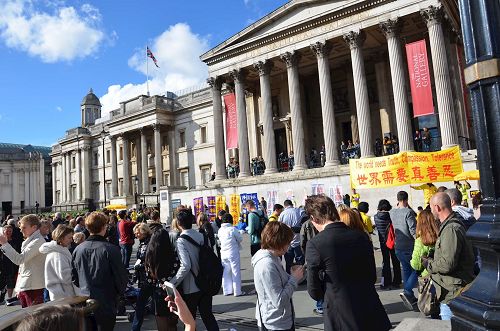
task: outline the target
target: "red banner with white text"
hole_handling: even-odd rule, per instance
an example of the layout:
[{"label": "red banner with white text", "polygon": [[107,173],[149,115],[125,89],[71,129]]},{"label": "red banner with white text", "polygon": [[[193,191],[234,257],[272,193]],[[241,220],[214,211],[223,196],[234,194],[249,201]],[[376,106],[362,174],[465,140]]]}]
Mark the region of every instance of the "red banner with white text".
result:
[{"label": "red banner with white text", "polygon": [[226,113],[226,149],[238,148],[237,114],[236,109],[236,103],[235,94],[231,93],[224,96],[225,109]]},{"label": "red banner with white text", "polygon": [[429,71],[428,60],[425,40],[421,40],[412,43],[406,44],[407,61],[410,79],[411,92],[412,96],[414,117],[429,115],[434,114],[434,109],[432,95],[431,81]]}]

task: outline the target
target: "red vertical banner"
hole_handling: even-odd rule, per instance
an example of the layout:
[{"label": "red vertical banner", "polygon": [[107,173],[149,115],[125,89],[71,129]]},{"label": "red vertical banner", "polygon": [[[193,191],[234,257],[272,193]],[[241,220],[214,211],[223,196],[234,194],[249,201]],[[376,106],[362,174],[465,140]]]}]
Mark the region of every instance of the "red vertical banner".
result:
[{"label": "red vertical banner", "polygon": [[236,109],[236,103],[235,94],[231,93],[224,96],[225,109],[226,113],[226,149],[238,148],[237,116]]},{"label": "red vertical banner", "polygon": [[407,59],[413,105],[414,117],[429,115],[434,113],[430,75],[429,72],[428,60],[425,40],[420,40],[412,43],[406,44]]}]

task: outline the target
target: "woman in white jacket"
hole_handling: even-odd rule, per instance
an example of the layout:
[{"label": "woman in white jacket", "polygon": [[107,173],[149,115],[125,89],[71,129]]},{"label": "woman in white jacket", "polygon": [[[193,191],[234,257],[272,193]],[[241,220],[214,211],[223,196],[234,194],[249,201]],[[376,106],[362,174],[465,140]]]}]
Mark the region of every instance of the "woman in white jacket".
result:
[{"label": "woman in white jacket", "polygon": [[240,251],[242,236],[238,230],[233,225],[233,219],[230,213],[223,214],[221,227],[218,232],[218,237],[220,241],[221,251],[221,261],[224,268],[223,277],[223,295],[229,295],[239,296],[247,294],[241,291]]},{"label": "woman in white jacket", "polygon": [[72,284],[72,256],[68,248],[73,240],[73,229],[65,225],[61,224],[52,232],[52,238],[53,240],[42,245],[39,250],[41,254],[46,254],[45,265],[45,288],[48,290],[51,301],[56,299],[79,295],[80,293],[79,289]]}]

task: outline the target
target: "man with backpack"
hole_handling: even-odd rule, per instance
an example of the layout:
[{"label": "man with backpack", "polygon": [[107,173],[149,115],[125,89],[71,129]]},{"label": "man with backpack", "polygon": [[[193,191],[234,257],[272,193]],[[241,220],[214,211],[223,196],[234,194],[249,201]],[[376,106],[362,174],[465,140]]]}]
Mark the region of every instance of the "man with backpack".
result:
[{"label": "man with backpack", "polygon": [[199,311],[204,324],[208,331],[220,330],[212,312],[212,301],[213,297],[220,289],[222,281],[222,267],[219,260],[211,248],[208,244],[208,239],[201,233],[191,228],[194,218],[190,210],[182,210],[176,216],[178,225],[182,231],[180,236],[177,241],[177,250],[180,262],[180,266],[178,272],[170,281],[176,287],[182,286],[183,293],[183,297],[194,318],[196,318],[196,312]]},{"label": "man with backpack", "polygon": [[261,233],[265,225],[265,218],[264,214],[262,210],[257,210],[254,200],[247,200],[245,204],[248,211],[248,222],[247,231],[250,236],[250,245],[251,257],[261,248]]},{"label": "man with backpack", "polygon": [[294,262],[297,264],[304,265],[304,255],[300,246],[300,239],[301,221],[302,217],[301,213],[299,209],[293,207],[292,201],[288,199],[284,201],[284,205],[285,209],[279,216],[278,221],[283,223],[287,225],[291,228],[294,233],[294,237],[287,252],[284,254],[286,265],[286,272],[290,274],[290,269]]}]

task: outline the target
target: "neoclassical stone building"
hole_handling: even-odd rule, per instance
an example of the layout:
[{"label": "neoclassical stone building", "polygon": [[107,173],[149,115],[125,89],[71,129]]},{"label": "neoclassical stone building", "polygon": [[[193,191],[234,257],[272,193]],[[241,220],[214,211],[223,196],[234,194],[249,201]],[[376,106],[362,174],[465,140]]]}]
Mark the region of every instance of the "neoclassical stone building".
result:
[{"label": "neoclassical stone building", "polygon": [[[461,57],[463,52],[459,37],[460,31],[457,2],[449,0],[356,0],[336,1],[314,0],[292,0],[201,56],[202,60],[208,64],[213,96],[214,127],[223,128],[221,89],[222,82],[234,87],[238,114],[238,153],[241,166],[240,179],[249,175],[249,159],[256,155],[263,155],[267,165],[266,174],[277,173],[276,155],[281,151],[294,151],[295,171],[307,169],[306,156],[312,148],[318,149],[324,145],[326,153],[326,168],[339,165],[339,145],[341,141],[360,141],[361,157],[374,157],[374,140],[389,134],[398,136],[400,151],[414,150],[413,133],[426,126],[433,132],[435,148],[446,148],[460,144],[465,151],[468,147],[471,128],[469,107],[465,101]],[[428,45],[435,110],[434,115],[414,119],[412,115],[412,103],[404,45],[424,38]],[[225,161],[223,130],[215,130],[215,138],[217,179],[223,178]]]},{"label": "neoclassical stone building", "polygon": [[[73,204],[136,203],[136,192],[145,203],[149,195],[160,200],[164,217],[170,214],[170,200],[175,199],[192,206],[192,198],[210,195],[255,192],[264,197],[269,190],[278,190],[278,201],[285,199],[285,192],[293,191],[299,199],[311,193],[311,184],[323,183],[326,188],[341,184],[345,193],[350,192],[348,167],[340,164],[340,142],[359,141],[362,157],[373,157],[375,140],[390,134],[398,137],[400,151],[414,150],[413,133],[426,127],[432,132],[434,149],[461,145],[465,169],[475,168],[470,111],[463,82],[462,48],[457,3],[452,0],[292,0],[200,56],[209,68],[208,87],[183,95],[141,96],[123,102],[106,120],[102,120],[99,100],[91,92],[82,100],[82,127],[69,130],[52,150],[55,208],[67,208]],[[433,115],[414,118],[404,45],[422,39],[426,40],[434,110]],[[226,150],[226,120],[224,95],[235,93],[238,128],[238,149]],[[326,154],[325,167],[308,170],[307,156],[312,149],[320,150],[323,145]],[[291,173],[278,173],[277,154],[294,152],[295,167]],[[375,206],[381,195],[394,196],[398,187],[375,192],[362,192],[363,199]],[[266,165],[265,175],[251,177],[250,159],[262,155]],[[240,165],[239,178],[227,180],[225,168],[231,157],[237,157]],[[208,181],[214,171],[216,180]],[[415,196],[415,206],[421,199]]]},{"label": "neoclassical stone building", "polygon": [[41,211],[46,207],[52,206],[52,173],[50,167],[50,147],[16,144],[4,143],[0,143],[0,218],[5,219],[8,215],[17,216],[23,213],[34,213],[37,209]]}]

